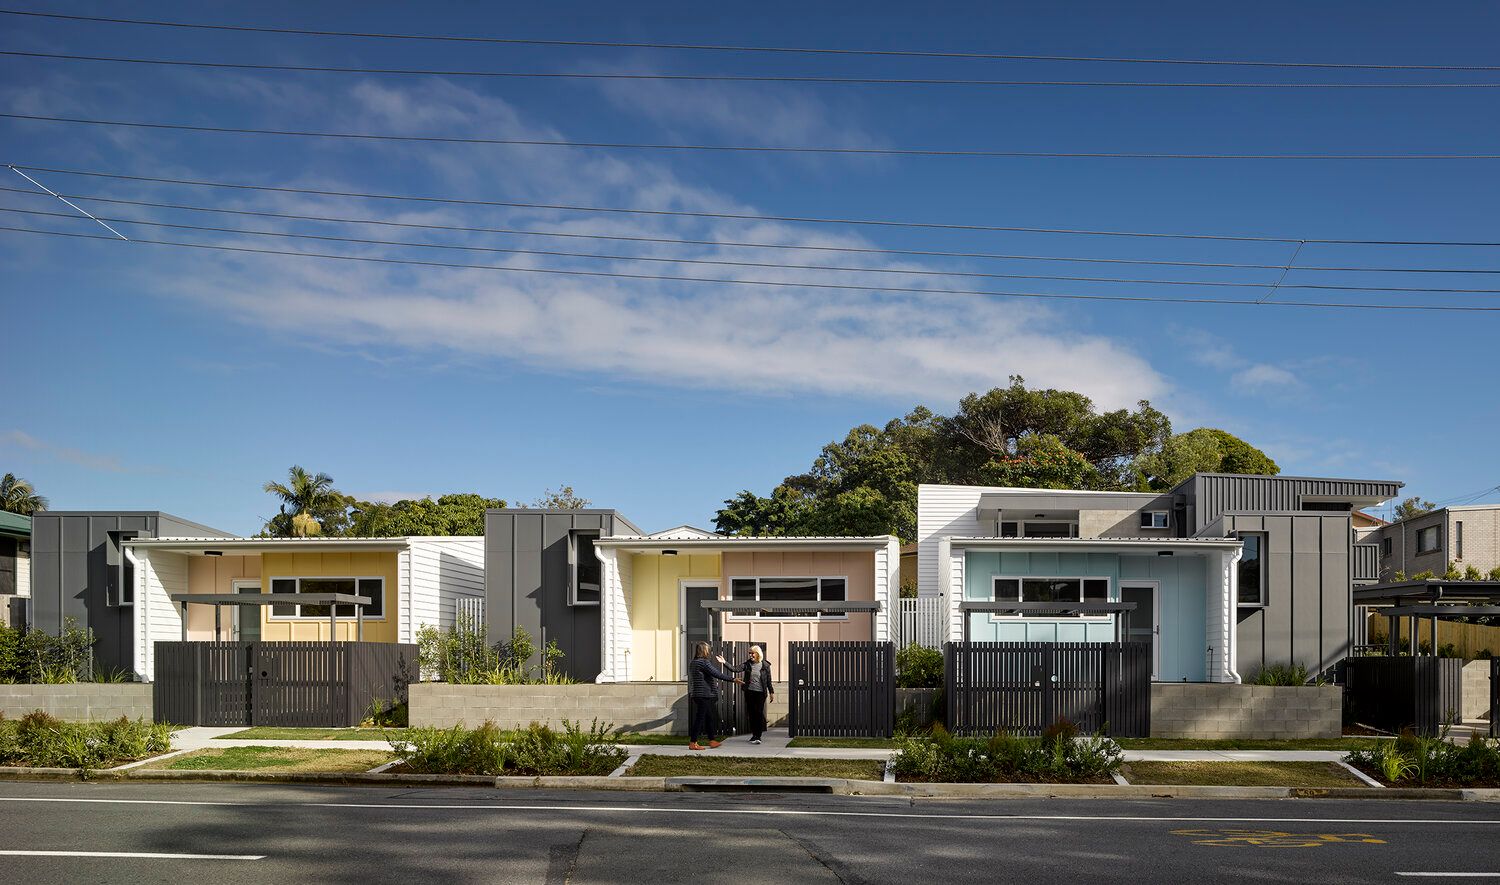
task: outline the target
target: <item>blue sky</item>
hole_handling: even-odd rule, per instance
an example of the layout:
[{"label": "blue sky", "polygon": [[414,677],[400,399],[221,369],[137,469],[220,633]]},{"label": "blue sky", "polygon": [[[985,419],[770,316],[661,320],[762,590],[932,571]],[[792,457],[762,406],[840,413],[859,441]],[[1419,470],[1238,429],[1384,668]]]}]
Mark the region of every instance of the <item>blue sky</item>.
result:
[{"label": "blue sky", "polygon": [[[253,532],[275,507],[258,487],[294,463],[331,473],[346,493],[385,497],[472,491],[524,502],[561,483],[652,528],[710,521],[717,504],[743,487],[764,492],[857,422],[883,422],[919,402],[946,413],[961,395],[1023,374],[1031,384],[1079,389],[1111,409],[1148,397],[1182,429],[1218,425],[1264,447],[1288,472],[1395,478],[1429,499],[1461,498],[1496,484],[1495,315],[1060,301],[682,283],[378,265],[0,233],[0,366],[8,385],[0,420],[0,468],[30,478],[58,509],[160,508],[235,532]],[[1311,162],[858,158],[347,142],[112,129],[0,119],[0,161],[117,173],[336,190],[680,210],[1298,238],[1498,240],[1496,162]],[[1500,129],[1492,90],[1281,90],[1009,89],[605,81],[545,81],[210,71],[0,58],[0,107],[12,113],[276,128],[541,139],[1062,151],[1491,153]],[[530,37],[1193,58],[1492,64],[1500,9],[1482,4],[1042,4],[804,4],[714,9],[698,4],[267,4],[153,3],[152,18],[308,28]],[[910,77],[1305,81],[1498,79],[1487,73],[1429,74],[773,55],[391,42],[199,32],[3,18],[0,49],[363,67]],[[613,235],[1103,258],[1283,264],[1292,245],[859,228],[418,204],[182,187],[37,173],[62,193],[273,212]],[[1279,272],[772,251],[376,228],[91,203],[93,211],[156,221],[485,246],[844,265],[870,268],[1272,283]],[[131,227],[146,238],[462,262],[788,281],[1091,294],[1257,297],[1259,289],[947,277],[627,262],[341,244]],[[1500,268],[1494,248],[1306,246],[1300,265]],[[1292,272],[1286,282],[1500,288],[1487,276]],[[1281,291],[1278,299],[1500,303],[1490,296]],[[133,4],[29,3],[28,8],[94,15],[146,14]],[[85,221],[3,213],[7,225],[99,233]],[[53,200],[0,192],[0,206],[66,212]]]}]

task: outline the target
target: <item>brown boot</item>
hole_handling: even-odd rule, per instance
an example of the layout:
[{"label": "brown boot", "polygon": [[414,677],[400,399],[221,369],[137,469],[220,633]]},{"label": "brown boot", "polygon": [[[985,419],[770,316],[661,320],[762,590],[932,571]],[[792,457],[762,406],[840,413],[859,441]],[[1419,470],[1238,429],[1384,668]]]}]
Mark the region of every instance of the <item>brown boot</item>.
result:
[{"label": "brown boot", "polygon": [[689,742],[688,749],[693,751],[697,751],[707,749],[695,742]]},{"label": "brown boot", "polygon": [[710,740],[708,744],[708,748],[718,748],[721,744],[721,742],[716,740]]}]

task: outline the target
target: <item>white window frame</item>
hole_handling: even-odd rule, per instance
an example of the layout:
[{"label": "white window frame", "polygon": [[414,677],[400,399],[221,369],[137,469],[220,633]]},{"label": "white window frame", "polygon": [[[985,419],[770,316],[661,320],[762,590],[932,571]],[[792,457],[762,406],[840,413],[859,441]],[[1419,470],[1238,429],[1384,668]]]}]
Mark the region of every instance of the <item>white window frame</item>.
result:
[{"label": "white window frame", "polygon": [[[1047,581],[1076,580],[1080,582],[1080,602],[1082,601],[1083,581],[1102,580],[1107,583],[1106,601],[1118,601],[1118,582],[1114,578],[1104,575],[1051,575],[991,574],[990,579],[991,592],[988,601],[997,601],[996,582],[1000,580],[1043,580]],[[1020,622],[1033,623],[1045,621],[1049,619],[1065,623],[1082,622],[1109,622],[1114,617],[1110,614],[1069,616],[1047,615],[1010,615],[998,613],[990,613],[991,622]]]},{"label": "white window frame", "polygon": [[[302,580],[353,580],[357,591],[359,581],[376,580],[381,581],[382,613],[378,616],[364,614],[362,620],[367,623],[372,622],[383,622],[387,620],[385,594],[388,588],[385,576],[381,575],[276,575],[264,580],[263,592],[272,596],[273,601],[269,606],[268,621],[289,622],[326,622],[329,615],[318,615],[310,616],[302,614],[302,604],[291,600],[284,602],[274,602],[282,597],[294,597],[301,594]],[[295,580],[298,592],[292,594],[277,594],[271,589],[276,581]],[[277,615],[274,606],[278,605],[297,605],[297,615]],[[337,615],[339,619],[354,619],[357,615]]]},{"label": "white window frame", "polygon": [[[1142,518],[1140,522],[1139,528],[1155,530],[1161,530],[1170,528],[1170,512],[1163,510],[1144,510],[1139,512]],[[1160,525],[1155,524],[1157,517],[1160,517]],[[1147,521],[1145,517],[1151,517]]]},{"label": "white window frame", "polygon": [[[1414,539],[1415,555],[1426,555],[1441,552],[1443,548],[1442,529],[1440,523],[1416,529]],[[1425,532],[1433,532],[1435,537],[1435,546],[1428,548],[1422,548],[1422,537]]]},{"label": "white window frame", "polygon": [[594,590],[598,597],[592,601],[579,601],[578,594],[579,539],[586,535],[591,537],[596,541],[604,535],[601,529],[574,529],[569,531],[567,552],[568,556],[569,573],[567,605],[574,607],[596,607],[601,605],[603,580],[602,563],[600,563],[600,585]]},{"label": "white window frame", "polygon": [[[764,579],[783,580],[818,580],[818,600],[811,603],[814,607],[822,601],[822,580],[843,580],[845,588],[845,597],[842,601],[850,601],[850,582],[847,575],[739,575],[726,577],[724,587],[728,600],[734,600],[733,592],[734,580],[756,580],[756,601],[760,601],[760,581]],[[802,616],[770,615],[727,613],[727,620],[741,622],[804,622],[813,623],[829,621],[847,621],[849,616],[847,612],[821,614],[808,617]]]}]

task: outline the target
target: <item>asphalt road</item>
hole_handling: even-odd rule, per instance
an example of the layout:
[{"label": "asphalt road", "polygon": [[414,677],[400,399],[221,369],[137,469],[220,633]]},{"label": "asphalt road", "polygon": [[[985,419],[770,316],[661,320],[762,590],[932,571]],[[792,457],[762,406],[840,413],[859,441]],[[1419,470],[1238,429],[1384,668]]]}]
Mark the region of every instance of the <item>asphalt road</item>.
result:
[{"label": "asphalt road", "polygon": [[1156,882],[1319,882],[1486,881],[1485,877],[1402,877],[1398,873],[1489,873],[1500,883],[1500,805],[1435,802],[1341,801],[1075,800],[945,801],[850,797],[725,794],[660,794],[182,784],[3,784],[0,794],[0,882],[28,884],[97,882],[250,883],[285,882],[743,883],[753,885],[781,883]]}]

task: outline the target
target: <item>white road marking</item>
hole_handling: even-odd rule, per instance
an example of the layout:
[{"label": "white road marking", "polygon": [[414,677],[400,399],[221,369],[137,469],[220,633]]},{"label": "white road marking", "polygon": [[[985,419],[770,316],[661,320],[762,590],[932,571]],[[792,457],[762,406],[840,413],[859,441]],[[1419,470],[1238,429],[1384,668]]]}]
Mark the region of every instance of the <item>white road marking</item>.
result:
[{"label": "white road marking", "polygon": [[146,852],[100,851],[27,850],[0,850],[0,856],[83,857],[153,859],[189,859],[255,861],[264,859],[265,855],[236,855]]},{"label": "white road marking", "polygon": [[1403,877],[1461,878],[1500,878],[1500,872],[1437,872],[1396,872],[1395,875]]},{"label": "white road marking", "polygon": [[472,803],[468,804],[292,802],[245,802],[185,800],[39,797],[0,797],[0,802],[103,804],[268,808],[302,807],[339,809],[592,812],[637,814],[722,815],[915,819],[929,821],[978,820],[985,821],[1146,822],[1318,823],[1412,825],[1500,825],[1500,819],[1429,819],[1254,817],[1066,815],[986,814],[932,814],[913,812],[876,812],[769,808],[762,806],[740,808],[664,807],[641,805],[568,805]]}]

